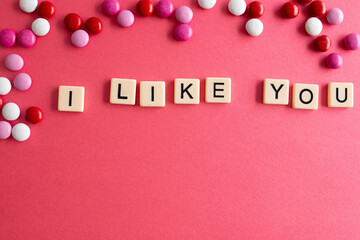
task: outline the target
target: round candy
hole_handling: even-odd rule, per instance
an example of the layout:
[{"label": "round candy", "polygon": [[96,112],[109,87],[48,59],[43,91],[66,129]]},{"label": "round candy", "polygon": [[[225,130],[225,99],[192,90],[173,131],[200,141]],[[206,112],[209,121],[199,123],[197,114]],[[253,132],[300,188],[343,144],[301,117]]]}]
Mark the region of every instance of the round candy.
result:
[{"label": "round candy", "polygon": [[297,0],[299,3],[304,4],[310,3],[312,0]]},{"label": "round candy", "polygon": [[125,27],[130,27],[134,22],[134,16],[132,12],[128,10],[121,10],[117,17],[117,20],[120,26]]},{"label": "round candy", "polygon": [[74,13],[67,14],[64,20],[66,28],[70,31],[75,31],[81,28],[82,24],[82,20],[80,16],[78,14]]},{"label": "round candy", "polygon": [[11,87],[11,82],[9,81],[10,80],[4,77],[0,77],[0,95],[6,95],[11,91],[12,85]]},{"label": "round candy", "polygon": [[249,35],[254,36],[259,36],[263,31],[263,24],[260,19],[254,18],[249,20],[248,20],[245,27],[246,27],[246,31],[247,31]]},{"label": "round candy", "polygon": [[5,104],[2,109],[2,114],[5,119],[9,121],[17,120],[20,115],[20,109],[17,104],[10,102]]},{"label": "round candy", "polygon": [[136,6],[137,10],[138,11],[140,15],[144,16],[148,16],[152,15],[152,14],[154,10],[154,6],[152,1],[150,0],[139,0]]},{"label": "round candy", "polygon": [[85,23],[85,28],[88,33],[93,34],[97,34],[101,32],[103,27],[102,21],[99,18],[95,17],[90,17]]},{"label": "round candy", "polygon": [[216,0],[198,0],[198,3],[201,8],[206,9],[210,9],[214,7],[216,3]]},{"label": "round candy", "polygon": [[161,0],[156,4],[155,9],[158,16],[164,18],[168,17],[173,13],[174,9],[172,2],[169,0]]},{"label": "round candy", "polygon": [[71,39],[72,44],[76,47],[84,47],[88,44],[89,40],[89,36],[87,32],[81,29],[76,31],[72,34]]},{"label": "round candy", "polygon": [[38,0],[20,0],[19,4],[21,9],[25,12],[30,13],[34,12],[36,9],[38,5]]},{"label": "round candy", "polygon": [[175,37],[176,39],[181,41],[185,41],[189,40],[192,36],[193,35],[193,31],[191,27],[187,24],[179,24],[175,29],[175,33],[174,31]]},{"label": "round candy", "polygon": [[24,73],[21,73],[17,75],[14,80],[14,84],[15,88],[16,88],[21,91],[24,91],[29,89],[32,83],[32,79],[31,78],[28,74]]},{"label": "round candy", "polygon": [[43,114],[40,108],[34,106],[29,108],[28,108],[26,112],[26,117],[25,117],[27,121],[33,124],[36,124],[40,122],[43,118]]},{"label": "round candy", "polygon": [[285,18],[294,18],[298,16],[300,11],[299,8],[299,7],[296,3],[292,2],[286,2],[282,7],[281,11],[281,15]]},{"label": "round candy", "polygon": [[0,44],[5,47],[11,47],[15,44],[16,40],[16,35],[15,31],[14,31],[10,29],[6,29],[0,32]]},{"label": "round candy", "polygon": [[43,18],[49,18],[53,16],[55,12],[55,8],[54,4],[48,1],[44,1],[40,3],[38,9],[38,15]]},{"label": "round candy", "polygon": [[264,13],[264,6],[262,2],[256,1],[252,1],[248,6],[247,11],[247,15],[251,18],[260,18]]},{"label": "round candy", "polygon": [[315,17],[312,17],[308,19],[305,24],[305,29],[308,34],[312,36],[316,36],[320,34],[323,28],[323,24],[322,23],[319,19]]},{"label": "round candy", "polygon": [[112,15],[114,15],[120,12],[120,4],[118,0],[104,0],[102,6],[104,13],[111,16]]},{"label": "round candy", "polygon": [[2,98],[0,96],[0,110],[1,110],[4,104],[4,102]]},{"label": "round candy", "polygon": [[343,59],[340,54],[336,53],[333,53],[329,55],[326,60],[327,66],[330,68],[336,69],[340,68],[343,64]]},{"label": "round candy", "polygon": [[330,24],[336,25],[342,23],[344,19],[344,14],[342,10],[338,8],[333,8],[328,11],[326,16],[327,20]]},{"label": "round candy", "polygon": [[34,20],[31,26],[32,30],[33,31],[35,35],[39,36],[43,36],[47,35],[50,30],[50,26],[49,21],[43,18],[36,18],[38,19]]},{"label": "round candy", "polygon": [[325,3],[321,0],[316,0],[312,2],[311,2],[309,6],[308,7],[308,13],[310,17],[314,17],[321,18],[325,16],[326,12],[326,8]]},{"label": "round candy", "polygon": [[0,139],[6,139],[10,137],[11,133],[11,128],[12,130],[10,123],[9,123],[5,121],[0,121]]},{"label": "round candy", "polygon": [[228,4],[228,9],[232,15],[239,16],[243,14],[246,10],[246,2],[243,0],[230,0]]},{"label": "round candy", "polygon": [[176,10],[175,15],[176,20],[181,23],[188,23],[192,20],[193,16],[193,12],[192,11],[189,7],[185,6],[181,6]]},{"label": "round candy", "polygon": [[323,36],[319,36],[314,42],[314,48],[319,51],[324,52],[328,51],[330,48],[332,44],[331,39],[326,35],[321,35]]},{"label": "round candy", "polygon": [[31,30],[25,29],[26,30],[22,30],[17,36],[17,42],[18,42],[20,46],[27,48],[29,47],[33,47],[35,45],[36,41],[36,36]]},{"label": "round candy", "polygon": [[360,47],[360,35],[355,33],[351,33],[346,36],[344,40],[344,43],[347,49],[354,50],[359,49]]},{"label": "round candy", "polygon": [[19,123],[15,125],[12,130],[12,136],[15,140],[19,141],[23,141],[27,140],[30,136],[30,129],[27,125],[22,123]]},{"label": "round candy", "polygon": [[8,69],[12,71],[18,71],[22,69],[24,65],[24,61],[21,56],[20,56],[17,54],[11,54],[7,56],[5,60],[5,64]]}]

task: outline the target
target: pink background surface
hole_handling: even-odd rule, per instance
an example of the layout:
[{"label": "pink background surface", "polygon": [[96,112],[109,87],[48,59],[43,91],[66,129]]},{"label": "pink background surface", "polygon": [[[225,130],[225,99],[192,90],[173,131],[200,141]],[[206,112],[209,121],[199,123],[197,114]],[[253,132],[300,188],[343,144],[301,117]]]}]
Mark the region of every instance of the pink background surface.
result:
[{"label": "pink background surface", "polygon": [[[171,34],[176,25],[175,18],[161,19],[155,16],[147,18],[136,17],[135,25],[128,29],[119,28],[113,18],[103,15],[100,10],[101,0],[73,1],[54,1],[57,8],[56,16],[51,21],[51,31],[48,36],[39,38],[36,47],[29,49],[20,48],[0,49],[0,75],[13,79],[15,75],[4,68],[4,58],[11,53],[19,53],[25,60],[24,70],[33,77],[33,85],[28,92],[20,92],[15,89],[2,99],[18,103],[22,111],[19,122],[25,122],[24,111],[33,104],[43,109],[46,118],[40,124],[31,126],[32,135],[28,141],[20,143],[12,139],[0,141],[0,240],[85,239],[150,239],[229,239],[273,240],[302,239],[351,240],[360,239],[360,140],[358,92],[360,68],[359,52],[345,51],[340,42],[347,33],[360,31],[360,1],[326,1],[327,7],[341,7],[345,14],[345,21],[337,27],[325,24],[323,33],[329,35],[333,41],[331,52],[338,51],[344,56],[344,66],[338,70],[325,69],[323,62],[328,53],[317,53],[310,48],[314,38],[305,35],[303,28],[306,14],[292,20],[280,19],[278,10],[284,1],[265,0],[266,14],[261,18],[265,27],[263,34],[257,38],[246,36],[244,26],[247,18],[231,16],[227,10],[227,0],[219,1],[213,10],[201,10],[195,1],[173,0],[175,7],[190,5],[194,12],[193,26],[194,36],[189,42],[176,42]],[[312,83],[320,85],[320,102],[318,111],[295,110],[288,106],[271,106],[262,104],[262,82],[263,78],[287,78],[291,83]],[[137,101],[136,106],[109,105],[109,87],[111,77],[166,81],[166,108],[140,108]],[[65,29],[62,22],[65,14],[76,11],[85,19],[96,15],[103,20],[104,30],[100,35],[92,36],[89,45],[83,49],[76,49],[70,45],[70,35]],[[173,104],[173,80],[177,77],[201,78],[201,104],[192,106]],[[204,81],[205,77],[232,77],[232,104],[204,104]],[[59,85],[85,86],[85,113],[57,112],[57,90]],[[18,31],[29,27],[36,14],[25,14],[19,9],[17,0],[0,0],[0,29],[12,28]],[[327,107],[327,84],[333,81],[353,82],[355,89],[355,107],[351,109],[332,109]],[[122,9],[134,10],[135,0],[121,0]]]}]

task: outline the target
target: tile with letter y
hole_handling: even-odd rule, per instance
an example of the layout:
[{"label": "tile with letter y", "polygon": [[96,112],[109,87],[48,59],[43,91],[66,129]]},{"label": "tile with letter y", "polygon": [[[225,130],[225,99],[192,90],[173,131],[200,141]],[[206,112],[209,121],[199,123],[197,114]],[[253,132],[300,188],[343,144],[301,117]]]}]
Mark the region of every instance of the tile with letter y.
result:
[{"label": "tile with letter y", "polygon": [[293,103],[292,107],[296,109],[307,109],[314,110],[318,109],[319,88],[319,86],[315,84],[303,84],[295,83],[293,87]]},{"label": "tile with letter y", "polygon": [[177,104],[199,104],[200,100],[200,80],[198,79],[177,78],[176,78],[175,80],[174,89],[174,103]]},{"label": "tile with letter y", "polygon": [[206,77],[205,90],[205,101],[208,103],[230,103],[231,101],[231,79],[229,78],[218,78],[208,77],[207,79]]},{"label": "tile with letter y", "polygon": [[165,107],[165,82],[161,81],[141,81],[140,84],[140,106],[143,107]]},{"label": "tile with letter y", "polygon": [[114,104],[135,105],[136,89],[136,80],[132,79],[127,79],[113,78],[111,79],[110,100],[110,104]]},{"label": "tile with letter y", "polygon": [[263,103],[265,104],[284,105],[288,105],[289,101],[289,80],[281,79],[266,79],[264,80],[263,91]]},{"label": "tile with letter y", "polygon": [[332,82],[328,84],[328,107],[345,108],[352,108],[354,103],[353,96],[353,83],[348,83]]},{"label": "tile with letter y", "polygon": [[58,111],[77,112],[83,112],[84,110],[84,102],[85,88],[80,86],[59,86],[58,101]]}]

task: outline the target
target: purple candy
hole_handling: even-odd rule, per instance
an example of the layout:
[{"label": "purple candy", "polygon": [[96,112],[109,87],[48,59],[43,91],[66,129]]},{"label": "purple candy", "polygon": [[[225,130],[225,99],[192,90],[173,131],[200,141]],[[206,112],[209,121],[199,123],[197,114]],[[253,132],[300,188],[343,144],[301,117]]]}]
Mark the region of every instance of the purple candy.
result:
[{"label": "purple candy", "polygon": [[134,22],[134,15],[131,11],[127,10],[123,10],[118,14],[117,19],[117,20],[120,26],[125,27],[130,27]]},{"label": "purple candy", "polygon": [[193,31],[191,27],[187,24],[179,24],[175,29],[175,33],[174,31],[175,37],[176,39],[181,41],[185,41],[189,40],[192,36],[193,35]]},{"label": "purple candy", "polygon": [[333,53],[329,55],[326,60],[327,66],[330,68],[336,69],[340,68],[343,64],[343,59],[340,54],[336,53]]},{"label": "purple candy", "polygon": [[24,65],[24,61],[22,57],[20,55],[16,54],[11,54],[7,56],[5,60],[5,64],[8,69],[12,71],[18,71],[22,69]]},{"label": "purple candy", "polygon": [[344,40],[344,43],[346,47],[347,48],[351,50],[355,50],[360,48],[360,35],[355,33],[350,33],[352,34],[347,35]]},{"label": "purple candy", "polygon": [[32,83],[32,79],[31,78],[28,74],[24,73],[21,73],[17,75],[14,80],[14,84],[15,88],[16,88],[21,91],[25,91],[25,90],[29,89]]},{"label": "purple candy", "polygon": [[169,0],[161,0],[156,4],[155,8],[158,16],[163,18],[167,18],[168,17],[173,13],[174,9],[172,2]]},{"label": "purple candy", "polygon": [[192,20],[193,16],[193,12],[192,11],[189,7],[185,6],[182,6],[178,8],[175,13],[176,20],[181,23],[188,23]]},{"label": "purple candy", "polygon": [[16,40],[16,35],[15,31],[14,31],[10,29],[6,29],[0,32],[0,44],[5,47],[11,47],[15,44]]},{"label": "purple candy", "polygon": [[330,24],[332,24],[336,25],[341,23],[344,19],[344,14],[342,10],[338,8],[333,8],[329,10],[326,16],[327,20]]},{"label": "purple candy", "polygon": [[33,47],[35,45],[36,41],[36,37],[34,33],[30,30],[26,29],[22,31],[17,35],[17,40],[20,46],[27,48],[29,47]]},{"label": "purple candy", "polygon": [[103,5],[102,3],[103,11],[108,15],[114,15],[118,13],[119,13],[120,9],[120,4],[118,0],[104,0]]},{"label": "purple candy", "polygon": [[77,30],[72,34],[71,39],[72,44],[76,47],[84,47],[88,44],[89,40],[89,36],[87,32],[83,30]]},{"label": "purple candy", "polygon": [[10,137],[12,128],[10,124],[11,123],[9,123],[5,121],[0,121],[0,139],[6,139]]}]

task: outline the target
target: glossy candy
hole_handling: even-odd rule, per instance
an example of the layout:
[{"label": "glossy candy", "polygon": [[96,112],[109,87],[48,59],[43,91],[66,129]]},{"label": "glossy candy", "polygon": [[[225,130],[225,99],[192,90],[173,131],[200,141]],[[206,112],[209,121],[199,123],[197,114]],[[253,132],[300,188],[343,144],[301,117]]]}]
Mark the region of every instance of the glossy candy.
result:
[{"label": "glossy candy", "polygon": [[27,125],[22,123],[19,123],[15,125],[12,130],[12,136],[15,140],[19,141],[23,141],[27,140],[30,136],[31,130],[30,132],[30,128]]},{"label": "glossy candy", "polygon": [[230,0],[228,4],[228,9],[230,13],[236,16],[239,16],[245,13],[246,9],[246,2],[243,0]]},{"label": "glossy candy", "polygon": [[85,27],[86,31],[90,34],[95,34],[93,35],[100,33],[102,30],[103,26],[102,22],[99,18],[95,17],[90,17],[85,23]]},{"label": "glossy candy", "polygon": [[38,10],[38,15],[42,18],[48,18],[52,17],[55,13],[55,8],[54,4],[48,1],[44,1],[40,3],[37,12]]},{"label": "glossy candy", "polygon": [[131,11],[127,10],[121,10],[117,17],[117,20],[120,26],[125,27],[130,27],[134,22],[134,15]]},{"label": "glossy candy", "polygon": [[174,7],[171,1],[169,0],[161,0],[156,4],[155,8],[156,12],[159,17],[166,18],[170,16],[174,11]]},{"label": "glossy candy", "polygon": [[308,7],[308,13],[310,17],[314,17],[321,18],[325,16],[326,12],[326,8],[325,3],[321,0],[316,0],[312,2],[311,2],[309,6]]},{"label": "glossy candy", "polygon": [[0,95],[6,95],[10,92],[12,88],[11,83],[8,79],[4,77],[0,77]]},{"label": "glossy candy", "polygon": [[335,25],[342,23],[344,19],[344,14],[342,10],[338,8],[332,8],[327,12],[326,16],[328,23]]},{"label": "glossy candy", "polygon": [[36,44],[36,36],[31,30],[25,29],[26,30],[22,30],[17,36],[17,42],[18,42],[20,46],[27,48],[32,47]]},{"label": "glossy candy", "polygon": [[360,48],[360,35],[355,33],[350,33],[352,34],[349,34],[345,37],[344,42],[345,47],[350,50],[356,50]]},{"label": "glossy candy", "polygon": [[249,35],[254,36],[259,36],[263,31],[263,24],[260,19],[254,18],[249,20],[248,20],[245,27]]},{"label": "glossy candy", "polygon": [[10,137],[12,128],[10,124],[6,121],[0,121],[0,139],[6,139]]},{"label": "glossy candy", "polygon": [[336,53],[333,53],[329,55],[326,60],[326,63],[329,68],[337,69],[341,67],[343,64],[343,59],[340,54]]},{"label": "glossy candy", "polygon": [[79,15],[75,13],[71,13],[67,15],[66,16],[64,20],[66,28],[70,31],[75,31],[81,28],[82,24],[82,20],[80,16],[81,15]]},{"label": "glossy candy", "polygon": [[292,2],[288,2],[284,4],[281,9],[281,15],[285,18],[294,18],[298,16],[300,11],[299,8],[299,7],[296,3]]},{"label": "glossy candy", "polygon": [[214,7],[216,3],[216,0],[198,0],[198,3],[201,8],[206,9],[210,9]]},{"label": "glossy candy", "polygon": [[20,8],[25,12],[27,13],[31,13],[33,12],[37,9],[38,5],[38,0],[20,0],[19,3]]},{"label": "glossy candy", "polygon": [[251,18],[260,18],[264,13],[264,6],[262,2],[258,1],[254,1],[250,3],[247,8],[247,15]]},{"label": "glossy candy", "polygon": [[176,20],[181,23],[188,23],[192,20],[193,16],[193,12],[192,11],[189,7],[185,6],[181,6],[176,10],[175,15]]},{"label": "glossy candy", "polygon": [[120,4],[118,0],[104,0],[102,6],[104,13],[111,16],[111,15],[115,15],[119,13],[120,11]]},{"label": "glossy candy", "polygon": [[10,102],[5,104],[2,109],[2,114],[5,119],[9,121],[17,120],[20,115],[20,109],[17,104]]},{"label": "glossy candy", "polygon": [[312,36],[316,36],[320,34],[322,32],[323,26],[322,22],[317,18],[316,17],[312,17],[308,19],[305,24],[305,29],[308,34]]},{"label": "glossy candy", "polygon": [[28,108],[26,112],[26,116],[25,117],[27,121],[33,124],[36,124],[40,122],[43,118],[43,114],[40,108],[33,106],[29,108]]},{"label": "glossy candy", "polygon": [[88,44],[89,40],[89,36],[87,32],[81,29],[76,31],[72,34],[71,39],[72,44],[76,47],[84,47]]},{"label": "glossy candy", "polygon": [[139,14],[143,16],[148,16],[152,15],[152,14],[154,10],[154,5],[152,1],[150,0],[141,0],[137,3],[136,7]]},{"label": "glossy candy", "polygon": [[321,35],[323,36],[319,36],[314,42],[314,48],[319,51],[324,52],[328,51],[330,48],[332,44],[331,39],[326,35]]},{"label": "glossy candy", "polygon": [[40,36],[44,36],[48,34],[50,30],[50,25],[48,21],[44,18],[36,18],[38,19],[34,20],[31,26],[32,30],[33,31],[35,35]]},{"label": "glossy candy", "polygon": [[20,56],[17,54],[11,54],[7,56],[5,60],[5,64],[8,69],[12,71],[18,71],[22,69],[24,65],[24,61],[21,56]]},{"label": "glossy candy", "polygon": [[16,34],[14,30],[8,29],[6,29],[0,32],[0,44],[5,47],[12,47],[16,42]]},{"label": "glossy candy", "polygon": [[24,91],[29,89],[32,83],[32,79],[31,78],[28,74],[24,73],[19,73],[14,79],[14,84],[15,88],[21,91]]},{"label": "glossy candy", "polygon": [[0,110],[1,110],[4,104],[4,102],[2,98],[0,96]]},{"label": "glossy candy", "polygon": [[185,41],[189,40],[192,36],[193,35],[193,31],[191,27],[187,24],[179,24],[175,29],[175,30],[174,34],[176,39],[181,41]]}]

